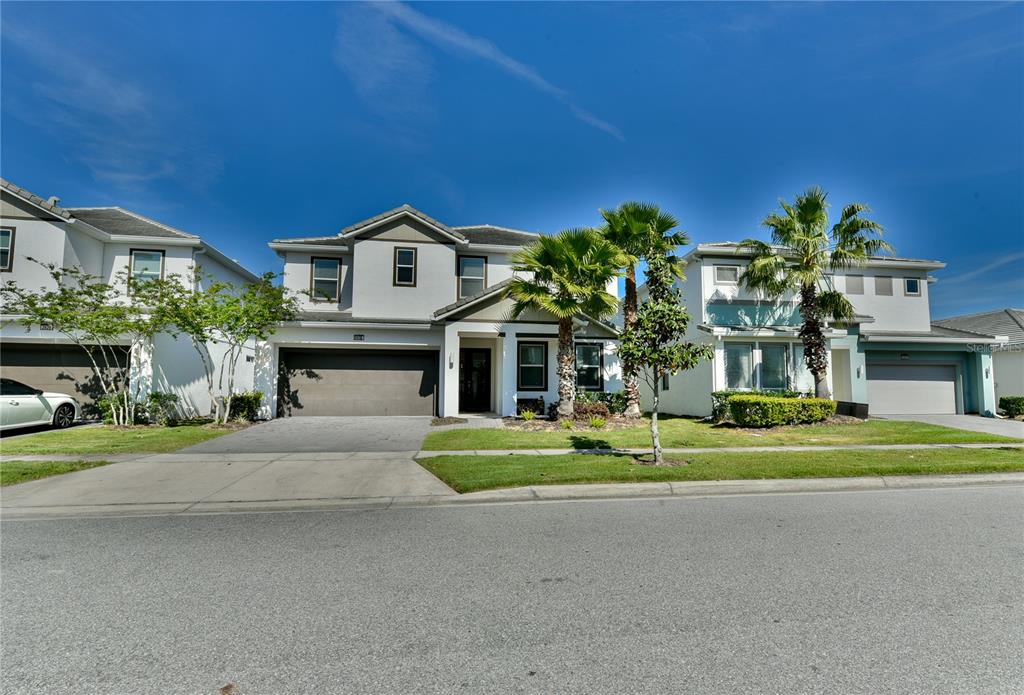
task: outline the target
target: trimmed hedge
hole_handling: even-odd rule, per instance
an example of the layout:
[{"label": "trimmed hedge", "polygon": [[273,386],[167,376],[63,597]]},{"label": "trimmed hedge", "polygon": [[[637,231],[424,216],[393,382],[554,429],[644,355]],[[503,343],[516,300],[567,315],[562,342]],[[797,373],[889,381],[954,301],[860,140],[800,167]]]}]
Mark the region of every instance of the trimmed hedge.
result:
[{"label": "trimmed hedge", "polygon": [[719,390],[711,393],[712,401],[712,419],[718,422],[726,420],[729,415],[729,401],[733,396],[740,395],[762,395],[783,398],[798,398],[810,395],[802,392],[785,390],[781,391],[739,390]]},{"label": "trimmed hedge", "polygon": [[260,407],[263,399],[263,392],[256,390],[239,392],[231,396],[230,401],[230,416],[233,420],[244,421],[255,421],[258,416]]},{"label": "trimmed hedge", "polygon": [[737,394],[730,397],[728,401],[732,418],[738,425],[746,427],[769,427],[788,424],[820,422],[834,415],[836,411],[836,402],[828,399],[810,398],[791,398],[772,396]]},{"label": "trimmed hedge", "polygon": [[1015,418],[1024,415],[1024,396],[1002,396],[999,400],[999,409],[1005,412],[1008,417]]}]

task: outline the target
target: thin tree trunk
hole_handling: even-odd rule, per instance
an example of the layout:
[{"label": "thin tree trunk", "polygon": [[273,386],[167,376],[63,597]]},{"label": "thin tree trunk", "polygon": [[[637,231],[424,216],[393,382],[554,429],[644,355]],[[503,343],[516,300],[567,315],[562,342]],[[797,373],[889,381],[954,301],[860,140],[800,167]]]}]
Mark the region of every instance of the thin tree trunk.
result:
[{"label": "thin tree trunk", "polygon": [[663,451],[660,440],[660,436],[658,418],[660,394],[660,378],[661,374],[660,370],[655,370],[655,380],[653,386],[653,400],[651,418],[651,431],[654,460],[655,465],[660,466],[664,464]]},{"label": "thin tree trunk", "polygon": [[815,395],[819,398],[830,398],[826,377],[828,365],[828,350],[825,338],[823,334],[823,327],[816,289],[813,284],[802,285],[800,292],[800,309],[803,321],[799,334],[803,343],[805,362],[815,381]]},{"label": "thin tree trunk", "polygon": [[558,418],[572,418],[574,413],[575,391],[575,360],[572,325],[572,318],[559,319],[559,337],[557,357],[557,369],[559,381],[558,391],[559,395]]},{"label": "thin tree trunk", "polygon": [[[623,415],[627,418],[637,418],[641,417],[639,379],[637,366],[628,362],[623,362],[623,382],[626,399],[626,405]],[[625,280],[625,293],[623,305],[623,316],[624,330],[629,330],[636,322],[638,303],[635,266],[631,265],[627,268]]]}]

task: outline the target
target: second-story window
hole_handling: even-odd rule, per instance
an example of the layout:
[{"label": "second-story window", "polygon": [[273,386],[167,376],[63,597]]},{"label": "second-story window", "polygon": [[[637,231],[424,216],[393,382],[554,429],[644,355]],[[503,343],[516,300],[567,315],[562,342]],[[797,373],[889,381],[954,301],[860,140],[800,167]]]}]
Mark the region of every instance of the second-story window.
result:
[{"label": "second-story window", "polygon": [[486,257],[480,256],[458,256],[458,299],[482,292],[486,285]]},{"label": "second-story window", "polygon": [[146,250],[132,249],[131,254],[131,261],[130,272],[132,281],[136,283],[143,283],[155,280],[160,280],[163,276],[164,252],[157,250]]},{"label": "second-story window", "polygon": [[714,268],[714,278],[715,284],[728,285],[737,285],[739,276],[739,267],[730,265],[716,265]]},{"label": "second-story window", "polygon": [[920,296],[921,294],[920,280],[917,278],[905,278],[905,295],[910,296]]},{"label": "second-story window", "polygon": [[329,302],[335,302],[339,299],[340,281],[340,260],[336,258],[311,258],[311,296],[314,301]]},{"label": "second-story window", "polygon": [[881,296],[892,296],[893,292],[893,288],[892,277],[888,276],[875,276],[875,294]]},{"label": "second-story window", "polygon": [[851,295],[864,295],[864,279],[862,275],[846,275],[846,294]]},{"label": "second-story window", "polygon": [[416,265],[417,257],[417,250],[414,248],[406,248],[396,247],[394,251],[394,259],[393,282],[394,286],[404,286],[415,287],[417,271]]},{"label": "second-story window", "polygon": [[0,229],[0,271],[4,272],[11,271],[13,267],[15,229],[12,227],[4,227]]}]

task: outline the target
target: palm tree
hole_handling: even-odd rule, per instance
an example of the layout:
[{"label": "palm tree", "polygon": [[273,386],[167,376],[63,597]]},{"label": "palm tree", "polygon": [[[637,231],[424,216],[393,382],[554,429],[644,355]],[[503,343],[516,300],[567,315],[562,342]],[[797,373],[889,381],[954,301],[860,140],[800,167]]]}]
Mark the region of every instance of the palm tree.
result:
[{"label": "palm tree", "polygon": [[[616,209],[599,211],[606,222],[601,231],[604,237],[624,252],[627,258],[625,269],[625,294],[623,302],[623,330],[628,330],[635,324],[638,306],[636,275],[636,265],[639,261],[669,255],[676,247],[688,244],[690,240],[684,231],[677,230],[678,222],[672,215],[661,211],[659,207],[653,204],[631,201],[620,204]],[[627,403],[624,416],[640,418],[640,392],[637,366],[623,362],[623,377]],[[672,265],[672,272],[682,278],[682,263],[674,259]]]},{"label": "palm tree", "polygon": [[882,237],[883,229],[879,223],[859,216],[870,209],[862,203],[851,203],[843,208],[839,221],[829,229],[827,193],[819,187],[811,187],[791,204],[780,198],[781,213],[771,213],[761,223],[771,231],[772,245],[752,238],[741,242],[742,249],[752,252],[753,256],[740,279],[742,285],[748,289],[760,291],[773,300],[790,291],[798,293],[802,324],[799,334],[803,342],[805,362],[814,377],[816,397],[830,398],[826,381],[828,352],[823,333],[823,317],[836,321],[848,321],[854,317],[854,307],[844,295],[827,285],[825,275],[833,271],[865,265],[869,257],[894,250]]},{"label": "palm tree", "polygon": [[555,236],[543,236],[513,256],[513,269],[517,273],[506,290],[506,295],[515,301],[511,318],[516,318],[529,308],[549,313],[558,319],[558,337],[559,417],[571,417],[574,411],[575,391],[575,359],[572,319],[581,314],[598,320],[613,315],[617,308],[617,298],[606,291],[607,283],[620,274],[626,260],[621,251],[603,238],[595,229],[568,229]]}]

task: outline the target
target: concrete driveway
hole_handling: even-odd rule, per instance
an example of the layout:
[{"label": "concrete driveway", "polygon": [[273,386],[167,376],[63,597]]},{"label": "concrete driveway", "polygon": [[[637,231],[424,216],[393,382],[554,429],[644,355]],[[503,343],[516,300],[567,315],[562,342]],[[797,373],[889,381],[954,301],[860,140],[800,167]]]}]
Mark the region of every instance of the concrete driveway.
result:
[{"label": "concrete driveway", "polygon": [[325,417],[278,418],[235,433],[180,450],[179,454],[319,453],[358,452],[405,452],[410,454],[419,450],[422,442],[430,429],[431,418],[423,416],[353,417]]},{"label": "concrete driveway", "polygon": [[3,488],[2,505],[4,516],[131,513],[171,513],[283,507],[294,507],[297,500],[305,506],[327,505],[355,501],[386,506],[395,498],[421,498],[456,494],[451,489],[403,453],[367,452],[360,453],[226,454],[160,454]]},{"label": "concrete driveway", "polygon": [[975,415],[887,415],[871,416],[881,419],[908,421],[913,421],[989,434],[999,435],[1024,439],[1024,422],[994,418],[983,417]]}]

